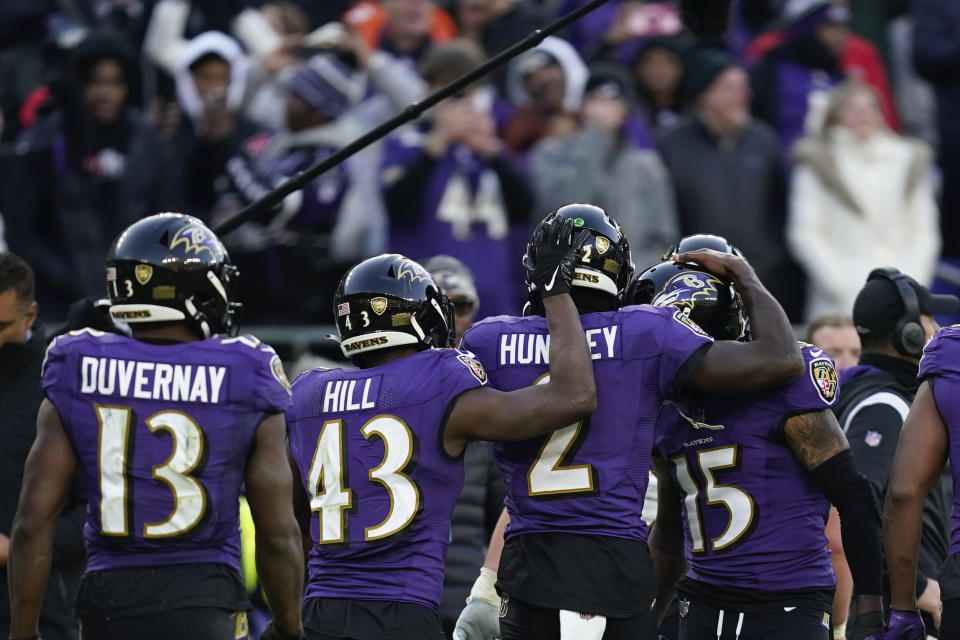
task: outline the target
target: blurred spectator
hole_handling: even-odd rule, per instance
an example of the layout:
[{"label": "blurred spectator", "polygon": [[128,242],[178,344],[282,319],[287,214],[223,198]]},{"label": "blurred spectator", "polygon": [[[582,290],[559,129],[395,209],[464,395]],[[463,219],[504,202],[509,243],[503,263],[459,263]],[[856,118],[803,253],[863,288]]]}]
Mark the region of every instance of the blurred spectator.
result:
[{"label": "blurred spectator", "polygon": [[806,341],[820,348],[834,360],[837,370],[857,365],[861,352],[860,339],[851,316],[840,314],[825,314],[815,318],[809,323]]},{"label": "blurred spectator", "polygon": [[787,257],[782,234],[785,199],[781,151],[775,134],[767,124],[752,119],[749,111],[750,91],[746,73],[732,56],[719,50],[697,49],[688,56],[684,87],[692,106],[692,113],[665,133],[660,144],[660,151],[674,185],[681,234],[712,233],[725,237],[743,251],[763,281],[779,299],[793,320],[798,320],[802,301],[797,293],[796,270]]},{"label": "blurred spectator", "polygon": [[937,148],[939,141],[936,110],[936,99],[933,86],[919,75],[912,60],[914,29],[912,17],[908,14],[899,17],[891,22],[889,36],[890,76],[892,80],[901,132],[905,135],[916,137]]},{"label": "blurred spectator", "polygon": [[909,9],[910,0],[848,0],[852,16],[851,26],[854,32],[866,39],[878,50],[883,60],[890,61],[888,39],[889,33],[888,29],[891,21],[895,18]]},{"label": "blurred spectator", "polygon": [[684,70],[683,57],[686,48],[683,39],[676,37],[650,39],[643,44],[632,64],[632,69],[640,102],[639,106],[647,121],[654,131],[660,133],[676,123],[684,109],[682,90],[682,82]]},{"label": "blurred spectator", "polygon": [[506,143],[513,151],[524,152],[545,135],[567,135],[576,128],[575,115],[582,107],[583,92],[588,78],[588,70],[578,53],[564,40],[550,36],[534,49],[511,61],[507,74],[507,96],[516,110],[509,114],[499,115],[504,121],[503,136]]},{"label": "blurred spectator", "polygon": [[[464,487],[452,513],[450,542],[447,553],[440,617],[447,637],[452,638],[455,625],[478,572],[484,562],[486,545],[502,510],[505,490],[501,474],[492,458],[489,443],[477,442],[468,446],[464,455]],[[459,346],[463,334],[470,326],[479,308],[479,300],[472,274],[462,262],[450,256],[438,255],[423,261],[423,267],[431,273],[454,305],[455,317],[455,345]]]},{"label": "blurred spectator", "polygon": [[370,47],[383,50],[416,66],[423,55],[433,43],[444,42],[456,36],[456,27],[451,17],[431,0],[383,0],[379,3],[368,0],[361,0],[343,16],[343,22],[361,33]]},{"label": "blurred spectator", "polygon": [[177,157],[183,159],[181,179],[185,187],[189,212],[208,221],[216,199],[215,179],[224,172],[227,160],[240,152],[242,145],[253,138],[261,129],[239,112],[244,97],[247,79],[247,60],[238,43],[232,38],[220,32],[206,32],[189,41],[180,59],[175,79],[179,104],[186,117],[181,122],[174,141]]},{"label": "blurred spectator", "polygon": [[[25,462],[35,436],[36,415],[43,397],[39,382],[46,343],[43,330],[35,323],[39,307],[34,299],[34,279],[31,267],[13,253],[0,253],[0,416],[0,431],[4,444],[0,451],[0,636],[7,637],[10,633],[10,603],[6,569],[12,520],[17,506]],[[44,638],[54,640],[76,640],[79,628],[73,618],[73,602],[83,569],[84,552],[82,538],[82,529],[86,514],[79,487],[75,487],[69,504],[57,521],[54,533],[52,569],[41,610],[39,632]]]},{"label": "blurred spectator", "polygon": [[[520,281],[519,262],[509,237],[510,223],[524,223],[528,220],[532,204],[532,194],[524,176],[505,152],[501,140],[497,137],[490,111],[492,99],[484,86],[470,88],[464,95],[444,100],[415,126],[397,133],[385,145],[383,179],[385,202],[390,221],[390,249],[416,259],[443,252],[459,258],[478,276],[477,287],[487,315],[518,313],[522,292],[506,284]],[[483,54],[471,42],[458,41],[436,46],[423,59],[420,72],[433,91],[481,62]]]},{"label": "blurred spectator", "polygon": [[938,125],[940,141],[938,160],[942,174],[941,230],[944,243],[943,254],[955,264],[960,264],[960,120],[956,116],[960,107],[960,11],[960,5],[950,0],[915,0],[911,13],[914,23],[913,46],[913,62],[919,74],[933,85],[936,96]]},{"label": "blurred spectator", "polygon": [[[239,295],[249,308],[248,315],[261,321],[328,320],[333,291],[347,264],[363,244],[363,237],[343,238],[336,227],[346,219],[353,223],[364,215],[365,198],[353,192],[349,161],[332,169],[288,197],[266,217],[248,223],[227,239],[232,258],[242,272]],[[225,164],[226,190],[217,205],[217,218],[230,216],[291,176],[314,165],[353,139],[358,133],[343,116],[359,97],[362,87],[351,70],[330,54],[315,56],[297,70],[288,81],[286,99],[287,131],[271,136],[264,134],[251,140]]]},{"label": "blurred spectator", "polygon": [[18,112],[27,96],[46,80],[46,71],[43,58],[43,46],[48,34],[48,18],[54,7],[53,0],[4,0],[0,5],[0,113],[6,124],[0,137],[3,142],[12,141],[19,132]]},{"label": "blurred spectator", "polygon": [[[783,12],[784,30],[775,30],[762,34],[751,42],[744,55],[748,61],[756,61],[778,46],[804,32],[819,21],[826,21],[814,28],[815,40],[800,38],[799,43],[786,47],[786,57],[809,62],[814,75],[813,90],[805,94],[802,108],[794,115],[809,126],[810,116],[804,114],[809,107],[823,106],[830,83],[824,75],[834,71],[827,54],[832,51],[837,57],[837,63],[842,74],[871,86],[878,94],[885,120],[892,129],[898,129],[898,119],[883,57],[870,41],[851,33],[847,24],[850,14],[840,0],[791,0]],[[778,106],[770,104],[778,97],[769,95],[772,69],[764,69],[753,79],[760,98],[758,109],[765,110]],[[797,65],[780,66],[781,77],[786,81],[786,89],[801,86]],[[827,53],[817,43],[818,39],[828,48]],[[809,110],[817,115],[820,111],[814,108]],[[788,95],[786,99],[793,99],[797,96]],[[817,71],[818,60],[822,68]]]},{"label": "blurred spectator", "polygon": [[9,242],[35,266],[41,306],[46,317],[61,319],[69,303],[81,297],[104,294],[102,260],[110,243],[123,228],[141,217],[177,206],[180,200],[170,153],[152,128],[129,105],[129,90],[136,68],[121,41],[108,34],[93,33],[76,47],[72,56],[72,75],[64,77],[54,90],[57,108],[40,120],[17,141],[12,173],[5,177],[3,189]]},{"label": "blurred spectator", "polygon": [[489,57],[509,47],[549,21],[545,11],[522,0],[456,0],[454,4],[454,17],[458,25],[461,37],[471,40],[480,46]]},{"label": "blurred spectator", "polygon": [[582,126],[571,135],[546,137],[533,146],[529,156],[531,175],[537,194],[537,212],[554,210],[571,202],[588,202],[602,207],[617,219],[629,240],[634,261],[642,268],[659,260],[664,247],[680,235],[672,186],[663,164],[655,152],[637,147],[630,139],[627,127],[632,101],[629,75],[624,71],[617,75],[616,69],[604,68],[592,75],[588,84],[581,117]]},{"label": "blurred spectator", "polygon": [[249,98],[244,109],[244,114],[258,125],[269,130],[278,130],[284,127],[284,114],[285,76],[302,61],[298,55],[304,47],[304,37],[308,34],[310,25],[308,17],[300,7],[288,0],[264,4],[259,11],[274,33],[281,38],[277,46],[253,61],[249,81]]},{"label": "blurred spectator", "polygon": [[877,265],[892,266],[913,275],[926,286],[932,281],[940,244],[931,168],[931,153],[926,144],[896,135],[885,126],[874,92],[863,85],[847,82],[832,94],[821,134],[805,138],[795,149],[796,168],[793,175],[787,233],[792,252],[808,274],[807,318],[851,308],[861,283]]},{"label": "blurred spectator", "polygon": [[804,134],[806,118],[811,103],[822,98],[844,77],[839,62],[849,31],[850,10],[840,5],[835,5],[825,0],[791,0],[784,12],[789,21],[784,32],[785,42],[767,51],[753,73],[752,84],[754,95],[753,108],[756,115],[772,125],[780,137],[781,146],[787,150]]},{"label": "blurred spectator", "polygon": [[[446,255],[437,255],[422,262],[422,266],[434,276],[441,288],[453,304],[455,325],[454,346],[458,348],[464,332],[471,327],[480,305],[480,301],[473,275],[463,263],[454,257]],[[494,522],[499,515],[499,510],[493,517]],[[467,586],[468,591],[472,580]]]}]

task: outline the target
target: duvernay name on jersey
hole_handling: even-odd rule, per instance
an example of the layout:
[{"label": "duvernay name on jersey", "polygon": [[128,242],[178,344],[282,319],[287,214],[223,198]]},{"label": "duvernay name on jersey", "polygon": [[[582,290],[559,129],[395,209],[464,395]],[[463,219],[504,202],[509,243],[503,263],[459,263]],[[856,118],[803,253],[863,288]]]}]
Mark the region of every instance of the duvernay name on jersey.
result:
[{"label": "duvernay name on jersey", "polygon": [[221,402],[221,393],[226,376],[227,367],[206,365],[183,365],[129,360],[112,358],[84,356],[81,361],[81,394],[121,397],[130,397],[138,399],[190,402],[216,404]]},{"label": "duvernay name on jersey", "polygon": [[[546,334],[524,333],[505,333],[500,336],[499,351],[499,366],[524,364],[537,365],[544,365],[549,364],[549,352],[550,336]],[[585,332],[592,359],[594,360],[615,358],[619,352],[619,339],[618,324],[585,330]]]}]

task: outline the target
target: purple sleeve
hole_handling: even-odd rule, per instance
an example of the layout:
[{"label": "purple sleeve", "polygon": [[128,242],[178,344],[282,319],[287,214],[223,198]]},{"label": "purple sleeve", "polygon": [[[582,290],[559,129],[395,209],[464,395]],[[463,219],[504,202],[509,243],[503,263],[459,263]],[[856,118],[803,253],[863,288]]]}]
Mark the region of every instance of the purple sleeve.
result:
[{"label": "purple sleeve", "polygon": [[919,372],[918,376],[921,380],[929,376],[947,373],[960,373],[960,330],[960,326],[952,326],[941,329],[930,339],[924,348],[922,357],[919,366]]},{"label": "purple sleeve", "polygon": [[705,351],[704,347],[713,343],[714,339],[707,334],[680,309],[669,307],[656,309],[663,320],[658,334],[651,336],[660,350],[660,356],[658,362],[658,381],[660,394],[664,397],[674,397],[678,389],[687,375],[695,368]]},{"label": "purple sleeve", "polygon": [[805,374],[790,384],[785,393],[785,407],[788,413],[792,414],[829,409],[835,402],[839,387],[838,376],[832,359],[821,350],[807,345],[803,350],[803,355],[806,365]]},{"label": "purple sleeve", "polygon": [[488,377],[483,365],[469,353],[459,350],[451,349],[442,351],[442,357],[438,369],[438,379],[444,381],[445,404],[447,405],[463,392],[486,384]]},{"label": "purple sleeve", "polygon": [[67,356],[64,344],[69,338],[68,336],[58,336],[48,345],[42,367],[41,387],[48,396],[59,386],[63,376],[62,371],[66,364]]},{"label": "purple sleeve", "polygon": [[473,355],[481,364],[484,368],[492,371],[497,368],[496,355],[497,331],[492,323],[483,321],[474,325],[463,335],[459,350]]},{"label": "purple sleeve", "polygon": [[254,383],[255,387],[251,395],[254,408],[265,413],[283,413],[291,407],[291,386],[286,376],[281,359],[269,345],[262,344],[257,352],[256,370],[254,374]]}]

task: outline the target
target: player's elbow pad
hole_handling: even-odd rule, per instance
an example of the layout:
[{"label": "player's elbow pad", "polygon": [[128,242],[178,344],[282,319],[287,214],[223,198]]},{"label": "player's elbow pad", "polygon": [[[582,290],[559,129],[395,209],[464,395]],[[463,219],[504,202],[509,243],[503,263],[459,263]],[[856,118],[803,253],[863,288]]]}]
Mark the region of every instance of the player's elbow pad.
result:
[{"label": "player's elbow pad", "polygon": [[866,477],[858,471],[850,451],[846,449],[809,472],[813,482],[837,509],[840,519],[843,545],[857,593],[864,595],[878,595],[882,593],[882,563],[880,510],[872,488]]}]

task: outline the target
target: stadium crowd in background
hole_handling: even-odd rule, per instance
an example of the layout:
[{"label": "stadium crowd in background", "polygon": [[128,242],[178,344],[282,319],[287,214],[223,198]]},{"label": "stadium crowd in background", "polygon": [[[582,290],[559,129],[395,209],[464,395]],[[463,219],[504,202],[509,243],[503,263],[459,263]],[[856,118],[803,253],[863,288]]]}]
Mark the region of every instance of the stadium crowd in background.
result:
[{"label": "stadium crowd in background", "polygon": [[[680,232],[722,233],[743,250],[797,324],[823,313],[848,313],[858,285],[875,262],[898,268],[939,289],[959,288],[958,253],[948,233],[955,224],[958,140],[948,113],[955,100],[958,57],[948,40],[960,17],[946,0],[863,2],[843,0],[764,0],[738,3],[726,41],[698,42],[685,30],[672,1],[613,0],[499,71],[287,198],[269,214],[225,239],[244,272],[250,321],[299,325],[323,318],[339,275],[352,261],[387,250],[419,258],[448,251],[474,271],[483,303],[477,317],[516,311],[521,300],[497,292],[499,281],[518,272],[515,259],[534,221],[566,201],[591,201],[612,210],[626,227],[640,268],[656,262],[659,248]],[[216,224],[279,183],[560,13],[584,4],[582,0],[364,0],[360,2],[129,0],[61,2],[4,2],[0,35],[0,207],[6,244],[36,268],[42,319],[59,322],[75,298],[103,295],[98,275],[101,256],[120,227],[157,210],[179,210]],[[836,260],[842,260],[849,285],[830,276]]]}]

